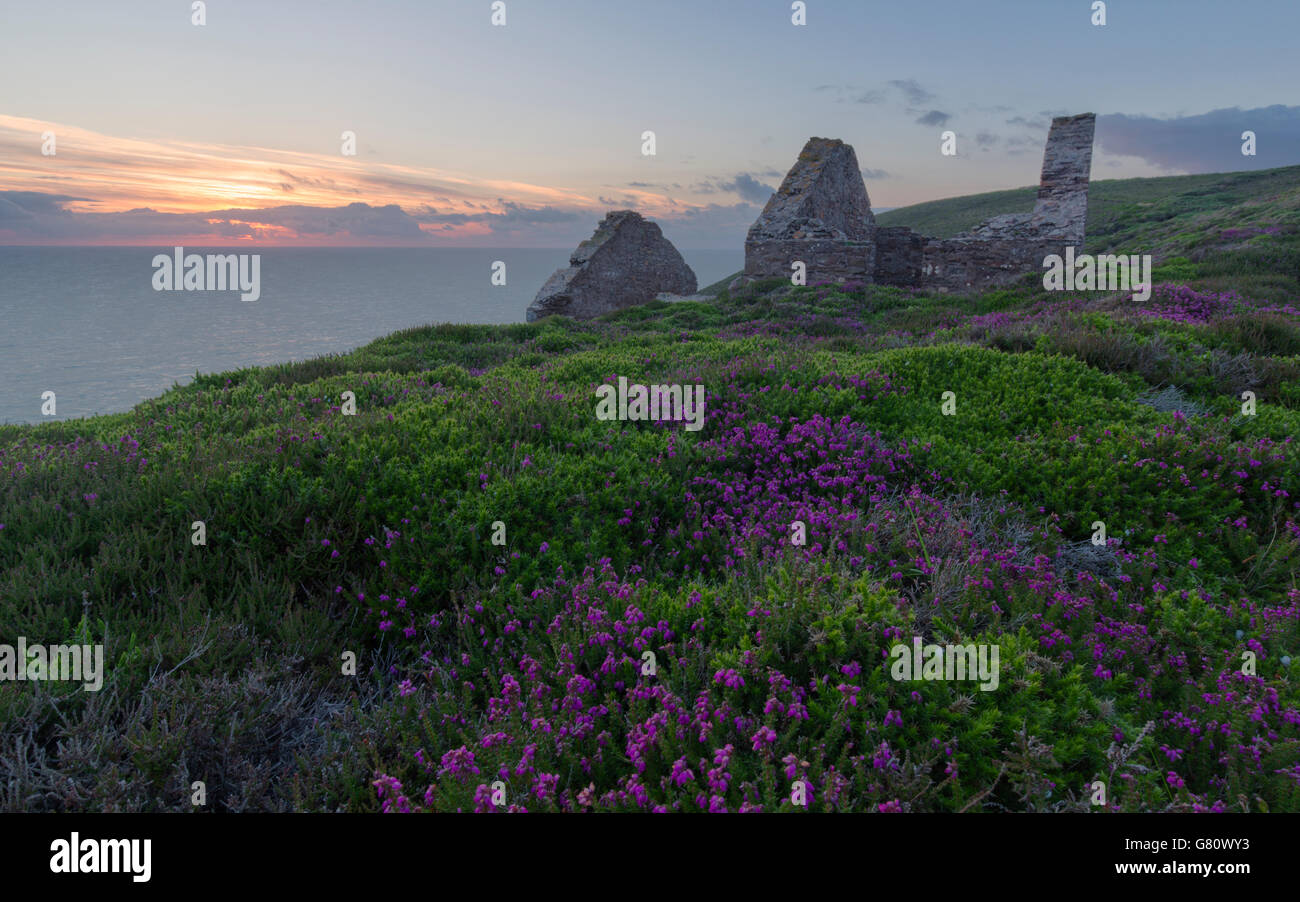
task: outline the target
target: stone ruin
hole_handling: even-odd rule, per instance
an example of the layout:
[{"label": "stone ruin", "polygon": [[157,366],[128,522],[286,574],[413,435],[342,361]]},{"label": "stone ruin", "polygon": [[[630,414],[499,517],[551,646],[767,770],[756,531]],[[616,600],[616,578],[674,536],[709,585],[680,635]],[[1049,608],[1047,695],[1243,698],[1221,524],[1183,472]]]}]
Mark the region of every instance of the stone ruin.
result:
[{"label": "stone ruin", "polygon": [[793,261],[801,261],[821,279],[873,281],[876,256],[876,225],[854,149],[838,139],[813,138],[808,141],[800,156],[749,231],[745,243],[745,277],[758,278],[773,276],[789,278]]},{"label": "stone ruin", "polygon": [[1054,118],[1048,137],[1037,199],[1032,212],[994,217],[969,231],[947,239],[930,238],[905,227],[877,227],[853,148],[838,139],[811,138],[749,232],[745,244],[745,269],[732,287],[763,278],[790,279],[794,261],[804,262],[809,283],[858,281],[949,292],[966,292],[1012,283],[1028,272],[1040,270],[1044,257],[1084,243],[1095,114]]},{"label": "stone ruin", "polygon": [[[749,232],[745,242],[745,268],[731,288],[759,279],[792,277],[794,261],[805,263],[807,283],[852,281],[960,293],[1006,285],[1042,268],[1044,258],[1084,244],[1095,119],[1094,113],[1053,119],[1046,146],[1038,195],[1032,212],[995,216],[967,232],[945,239],[927,237],[905,227],[877,227],[854,148],[837,139],[811,138]],[[631,210],[608,213],[595,232],[572,253],[569,267],[558,270],[544,285],[526,312],[529,323],[554,313],[584,319],[656,299],[693,294],[697,288],[696,276],[656,225]]]},{"label": "stone ruin", "polygon": [[659,294],[690,295],[697,290],[696,276],[673,245],[663,236],[659,227],[632,210],[611,212],[599,223],[592,237],[583,241],[571,255],[569,266],[556,271],[544,285],[527,310],[526,316],[528,323],[555,314],[584,319],[654,300]]}]

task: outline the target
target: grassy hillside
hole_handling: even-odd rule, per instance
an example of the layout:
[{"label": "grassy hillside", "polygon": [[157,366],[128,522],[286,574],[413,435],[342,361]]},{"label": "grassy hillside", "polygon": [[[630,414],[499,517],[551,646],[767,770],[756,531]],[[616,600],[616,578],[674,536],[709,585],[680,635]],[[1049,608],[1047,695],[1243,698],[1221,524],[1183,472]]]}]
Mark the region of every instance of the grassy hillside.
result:
[{"label": "grassy hillside", "polygon": [[[1145,305],[1110,296],[1049,296],[1029,288],[957,300],[876,287],[759,285],[706,302],[654,303],[595,321],[417,328],[305,363],[205,375],[123,415],[0,429],[0,624],[31,642],[102,642],[108,667],[102,692],[62,683],[0,681],[0,809],[191,810],[191,782],[206,782],[210,810],[486,810],[498,778],[514,810],[791,810],[792,781],[807,783],[811,810],[1084,811],[1099,779],[1111,810],[1300,810],[1300,585],[1300,294],[1294,194],[1282,189],[1219,210],[1266,209],[1277,229],[1195,245]],[[595,387],[616,380],[705,386],[705,426],[597,419]],[[914,639],[998,650],[998,683],[895,679],[889,655]],[[1153,234],[1171,220],[1119,220],[1112,233]],[[1150,204],[1192,203],[1188,191]]]},{"label": "grassy hillside", "polygon": [[950,237],[968,229],[993,216],[1009,213],[1029,212],[1033,208],[1037,191],[1036,186],[938,200],[895,209],[875,216],[878,225],[884,227],[905,226],[931,237]]},{"label": "grassy hillside", "polygon": [[[1125,250],[1167,256],[1190,253],[1203,246],[1217,244],[1222,231],[1233,229],[1247,230],[1288,224],[1300,226],[1300,165],[1278,169],[1217,174],[1092,181],[1089,192],[1088,251]],[[1036,186],[934,201],[893,210],[875,217],[881,226],[907,226],[932,237],[950,237],[996,215],[1031,211],[1036,197]]]}]

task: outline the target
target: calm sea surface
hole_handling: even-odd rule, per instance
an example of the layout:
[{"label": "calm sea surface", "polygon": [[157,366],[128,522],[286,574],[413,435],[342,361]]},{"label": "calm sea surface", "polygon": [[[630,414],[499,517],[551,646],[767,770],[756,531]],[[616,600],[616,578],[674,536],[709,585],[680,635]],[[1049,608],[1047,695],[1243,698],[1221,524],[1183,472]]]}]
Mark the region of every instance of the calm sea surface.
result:
[{"label": "calm sea surface", "polygon": [[[52,248],[0,247],[0,423],[33,422],[119,412],[203,373],[298,360],[351,349],[399,329],[434,323],[500,324],[524,321],[527,306],[553,271],[567,264],[568,250],[205,248],[186,246],[185,253],[260,253],[261,297],[246,303],[233,291],[154,291],[152,259],[171,248]],[[736,250],[682,252],[702,288],[742,268],[744,252]],[[41,395],[49,389],[57,394],[57,417],[41,417]],[[491,285],[492,264],[498,260],[506,262],[506,286]]]}]

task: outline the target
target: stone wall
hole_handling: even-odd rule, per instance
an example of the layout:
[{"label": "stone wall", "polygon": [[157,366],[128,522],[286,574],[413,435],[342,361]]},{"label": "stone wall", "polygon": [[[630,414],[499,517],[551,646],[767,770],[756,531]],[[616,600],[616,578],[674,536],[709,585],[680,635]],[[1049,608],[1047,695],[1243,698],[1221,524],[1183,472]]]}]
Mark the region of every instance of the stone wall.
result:
[{"label": "stone wall", "polygon": [[926,238],[906,227],[881,227],[876,230],[876,250],[873,282],[904,287],[916,287],[921,283]]},{"label": "stone wall", "polygon": [[1049,254],[1063,254],[1065,245],[1059,242],[1016,238],[981,238],[957,237],[948,239],[925,239],[919,287],[944,293],[970,293],[989,288],[1004,287],[1016,282],[1029,273],[1041,273],[1043,260]]},{"label": "stone wall", "polygon": [[772,240],[746,245],[745,276],[752,278],[764,278],[777,277],[789,279],[794,271],[791,265],[796,261],[801,261],[806,265],[806,283],[855,281],[868,283],[873,281],[877,248],[873,242],[851,242],[828,239],[795,240]]}]

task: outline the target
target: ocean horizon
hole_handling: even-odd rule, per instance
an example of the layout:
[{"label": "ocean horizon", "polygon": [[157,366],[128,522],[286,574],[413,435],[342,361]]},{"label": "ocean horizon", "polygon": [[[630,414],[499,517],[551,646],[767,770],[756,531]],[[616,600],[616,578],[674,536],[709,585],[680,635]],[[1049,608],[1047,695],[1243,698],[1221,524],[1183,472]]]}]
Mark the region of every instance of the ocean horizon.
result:
[{"label": "ocean horizon", "polygon": [[[0,424],[33,423],[123,412],[200,374],[297,361],[326,354],[346,352],[395,331],[430,324],[502,324],[524,322],[526,308],[548,277],[566,264],[572,249],[234,247],[207,245],[185,247],[185,254],[259,254],[258,298],[242,302],[240,290],[154,290],[154,257],[174,253],[170,246],[0,246],[0,387]],[[680,250],[702,289],[743,266],[742,249]],[[56,392],[56,416],[42,416],[42,394]],[[505,263],[505,285],[493,284],[493,264]]]}]

